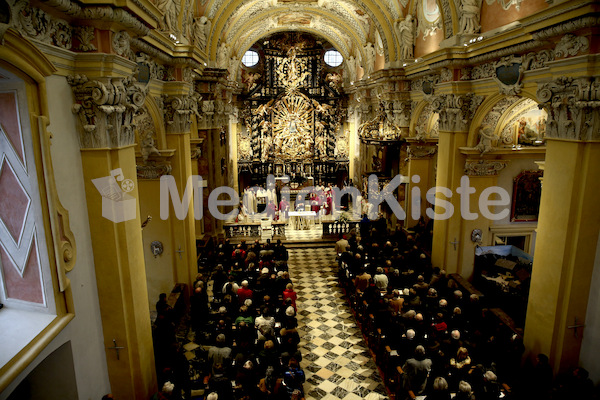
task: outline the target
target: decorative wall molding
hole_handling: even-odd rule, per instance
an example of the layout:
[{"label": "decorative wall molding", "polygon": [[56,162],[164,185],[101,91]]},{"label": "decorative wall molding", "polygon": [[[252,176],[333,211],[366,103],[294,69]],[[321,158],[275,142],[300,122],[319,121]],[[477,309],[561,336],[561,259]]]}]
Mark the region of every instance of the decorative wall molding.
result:
[{"label": "decorative wall molding", "polygon": [[47,187],[47,191],[49,199],[50,223],[53,237],[54,251],[60,291],[63,292],[69,287],[70,282],[65,273],[70,271],[75,267],[77,255],[76,243],[75,238],[70,226],[69,216],[69,212],[65,209],[60,201],[56,187],[50,149],[50,141],[52,134],[46,130],[50,120],[45,116],[38,116],[37,119],[41,140],[41,156],[44,167],[44,175]]},{"label": "decorative wall molding", "polygon": [[571,34],[565,34],[556,45],[554,52],[555,57],[564,58],[575,56],[580,52],[589,50],[589,42],[586,37],[578,36]]},{"label": "decorative wall molding", "polygon": [[[514,94],[519,93],[512,90],[513,86],[516,89],[520,82],[525,71],[533,70],[546,67],[548,62],[554,61],[555,57],[554,51],[545,49],[537,52],[531,52],[519,57],[513,55],[511,56],[503,57],[498,61],[494,61],[478,65],[472,68],[470,76],[473,80],[489,78],[494,78],[501,86],[506,86],[506,90],[501,93],[507,94]],[[500,66],[509,66],[512,64],[521,64],[519,71],[520,72],[519,81],[513,85],[506,85],[498,80],[497,71]]]},{"label": "decorative wall molding", "polygon": [[580,140],[600,140],[600,77],[569,78],[560,77],[548,82],[538,85],[537,97],[540,104],[548,113],[546,132],[546,137],[553,138]]},{"label": "decorative wall molding", "polygon": [[37,40],[66,49],[71,49],[72,45],[72,28],[68,22],[63,19],[57,18],[38,8],[31,7],[28,1],[22,0],[8,1],[10,12],[10,19],[9,24],[26,37]]},{"label": "decorative wall molding", "polygon": [[92,42],[95,38],[95,32],[94,27],[90,26],[77,26],[73,28],[73,33],[75,37],[79,42],[79,45],[74,49],[80,51],[92,51],[97,50],[96,46]]},{"label": "decorative wall molding", "polygon": [[[120,8],[113,8],[109,6],[82,6],[75,2],[70,0],[45,0],[44,3],[76,19],[89,20],[95,20],[119,23],[136,34],[141,36],[145,36],[150,32],[150,28],[140,21],[133,15],[124,9]],[[153,15],[149,10],[147,15]]]},{"label": "decorative wall molding", "polygon": [[112,42],[112,46],[114,51],[117,55],[121,56],[130,60],[136,60],[135,55],[130,46],[130,35],[125,31],[121,31],[113,34]]},{"label": "decorative wall molding", "polygon": [[410,122],[412,109],[412,102],[409,100],[395,100],[391,102],[393,117],[391,118],[398,127],[403,128],[408,127]]},{"label": "decorative wall molding", "polygon": [[141,39],[131,38],[130,44],[133,48],[137,49],[147,54],[148,58],[152,57],[158,60],[166,63],[172,60],[168,54],[161,51],[150,45],[144,41],[140,40]]},{"label": "decorative wall molding", "polygon": [[[585,16],[579,18],[570,20],[566,22],[549,27],[536,32],[532,33],[532,37],[535,41],[539,41],[571,32],[581,29],[593,27],[600,25],[600,17],[596,16]],[[563,13],[567,11],[562,9],[559,11]],[[580,4],[575,3],[575,6],[580,7]],[[549,16],[545,17],[549,19]]]},{"label": "decorative wall molding", "polygon": [[407,149],[409,159],[416,159],[431,158],[437,151],[437,147],[435,146],[410,145]]},{"label": "decorative wall molding", "polygon": [[498,175],[500,171],[504,169],[509,162],[505,160],[477,160],[467,159],[465,163],[464,174],[468,176],[491,176]]},{"label": "decorative wall molding", "polygon": [[75,98],[75,103],[71,110],[79,116],[78,126],[80,137],[80,148],[112,148],[135,144],[134,123],[134,116],[139,108],[143,106],[147,91],[141,89],[132,78],[110,78],[104,83],[97,80],[91,81],[84,75],[67,76],[67,81],[72,87]]},{"label": "decorative wall molding", "polygon": [[442,68],[440,74],[440,78],[441,82],[447,82],[452,81],[452,70],[451,70],[447,68]]},{"label": "decorative wall molding", "polygon": [[164,175],[170,175],[172,171],[172,165],[169,163],[165,163],[151,162],[141,165],[136,165],[137,174],[137,178],[146,180],[153,179],[158,179]]},{"label": "decorative wall molding", "polygon": [[165,120],[167,133],[186,133],[190,132],[192,115],[196,116],[199,121],[202,117],[198,111],[198,103],[202,97],[198,93],[194,92],[192,94],[183,96],[164,95],[163,100],[165,116]]},{"label": "decorative wall molding", "polygon": [[503,10],[508,11],[514,4],[516,11],[520,11],[520,4],[525,0],[486,0],[487,5],[491,5],[497,2],[502,8]]},{"label": "decorative wall molding", "polygon": [[454,35],[452,21],[452,15],[450,5],[450,0],[440,0],[442,7],[442,12],[444,24],[444,35],[445,39],[452,37]]},{"label": "decorative wall molding", "polygon": [[494,64],[494,71],[492,78],[499,84],[499,93],[507,95],[514,95],[520,93],[522,86],[521,82],[525,68],[522,62],[522,57],[517,57],[514,56],[510,57],[504,57]]}]

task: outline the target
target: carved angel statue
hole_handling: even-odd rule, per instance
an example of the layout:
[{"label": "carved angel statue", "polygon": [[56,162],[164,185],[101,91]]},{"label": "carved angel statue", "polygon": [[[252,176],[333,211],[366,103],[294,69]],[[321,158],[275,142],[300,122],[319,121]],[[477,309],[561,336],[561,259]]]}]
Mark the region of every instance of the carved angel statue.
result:
[{"label": "carved angel statue", "polygon": [[365,70],[365,75],[370,75],[374,70],[374,68],[376,53],[375,49],[372,43],[368,42],[367,42],[364,48],[365,55],[365,59],[363,64],[364,72]]},{"label": "carved angel statue", "polygon": [[479,151],[482,155],[493,150],[493,143],[499,138],[495,135],[494,135],[492,127],[488,125],[483,125],[479,130],[479,142],[474,148]]},{"label": "carved angel statue", "polygon": [[401,48],[401,59],[413,59],[413,51],[415,36],[415,23],[414,19],[412,15],[408,14],[404,20],[401,20],[396,23],[396,28]]},{"label": "carved angel statue", "polygon": [[459,33],[466,34],[474,34],[479,32],[481,26],[479,22],[480,16],[480,8],[478,0],[462,0],[460,4],[460,12]]},{"label": "carved angel statue", "polygon": [[159,150],[155,147],[155,143],[154,139],[151,135],[147,135],[141,142],[140,144],[140,148],[142,156],[144,162],[146,162],[150,156],[154,154],[155,155],[160,156],[160,154]]},{"label": "carved angel statue", "polygon": [[346,66],[346,71],[348,78],[350,82],[354,82],[356,79],[356,60],[354,56],[350,56],[345,60]]},{"label": "carved angel statue", "polygon": [[245,74],[244,78],[244,82],[247,86],[248,90],[249,91],[253,90],[257,85],[260,78],[261,78],[261,74],[259,73],[254,73],[256,72],[252,73]]},{"label": "carved angel statue", "polygon": [[179,32],[178,27],[178,17],[180,13],[181,9],[181,2],[177,0],[158,0],[158,8],[164,13],[163,18],[160,22],[160,30],[167,31],[176,34]]},{"label": "carved angel statue", "polygon": [[221,44],[218,49],[216,63],[216,67],[222,69],[227,69],[228,65],[229,59],[228,60],[229,49],[226,43],[221,43]]},{"label": "carved angel statue", "polygon": [[205,15],[201,17],[194,20],[193,30],[193,34],[194,44],[200,48],[205,50],[207,42],[207,38],[210,36],[211,22]]}]

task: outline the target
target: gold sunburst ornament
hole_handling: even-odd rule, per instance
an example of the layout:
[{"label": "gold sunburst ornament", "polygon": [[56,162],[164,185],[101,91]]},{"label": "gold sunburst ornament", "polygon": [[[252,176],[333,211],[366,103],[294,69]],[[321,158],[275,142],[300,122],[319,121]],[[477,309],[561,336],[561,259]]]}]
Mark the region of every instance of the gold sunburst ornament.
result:
[{"label": "gold sunburst ornament", "polygon": [[295,92],[282,97],[277,103],[273,109],[272,116],[272,121],[273,143],[275,151],[275,157],[283,159],[305,159],[312,158],[314,152],[313,145],[313,137],[314,113],[309,98],[299,92]]}]

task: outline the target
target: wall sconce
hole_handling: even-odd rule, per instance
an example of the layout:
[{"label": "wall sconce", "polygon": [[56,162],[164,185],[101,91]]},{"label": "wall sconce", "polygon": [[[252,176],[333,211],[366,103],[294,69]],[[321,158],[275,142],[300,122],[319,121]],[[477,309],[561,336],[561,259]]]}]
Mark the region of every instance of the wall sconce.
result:
[{"label": "wall sconce", "polygon": [[474,229],[471,234],[471,238],[472,242],[476,243],[481,244],[482,240],[482,230],[480,229]]},{"label": "wall sconce", "polygon": [[153,254],[155,258],[163,253],[163,246],[162,242],[158,241],[152,241],[150,245],[152,254]]}]

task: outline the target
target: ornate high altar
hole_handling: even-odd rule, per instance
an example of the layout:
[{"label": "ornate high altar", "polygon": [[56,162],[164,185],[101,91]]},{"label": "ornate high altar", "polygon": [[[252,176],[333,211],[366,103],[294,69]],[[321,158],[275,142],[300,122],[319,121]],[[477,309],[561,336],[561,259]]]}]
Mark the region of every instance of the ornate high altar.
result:
[{"label": "ornate high altar", "polygon": [[278,176],[289,175],[294,183],[302,184],[309,178],[313,183],[336,184],[348,176],[348,135],[342,129],[342,96],[340,92],[341,70],[328,66],[323,62],[323,53],[332,46],[323,43],[306,33],[287,32],[274,35],[252,47],[261,53],[261,61],[257,66],[243,69],[242,79],[246,86],[244,106],[242,113],[244,127],[238,137],[238,165],[240,177],[240,187],[263,183],[267,174]]}]

